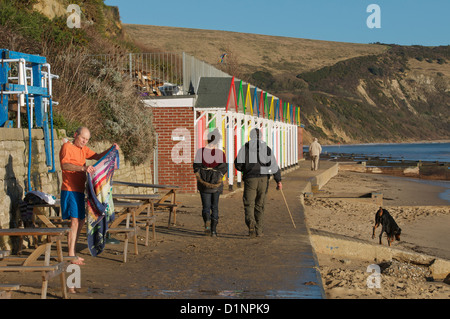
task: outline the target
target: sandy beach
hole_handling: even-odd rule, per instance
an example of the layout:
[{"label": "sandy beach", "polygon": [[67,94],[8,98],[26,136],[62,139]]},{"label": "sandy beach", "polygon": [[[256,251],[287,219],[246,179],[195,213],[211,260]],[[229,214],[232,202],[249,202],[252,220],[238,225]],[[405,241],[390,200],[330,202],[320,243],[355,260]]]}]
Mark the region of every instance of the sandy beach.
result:
[{"label": "sandy beach", "polygon": [[[333,233],[378,243],[378,235],[381,229],[377,228],[375,240],[371,238],[375,213],[379,205],[374,204],[360,203],[351,198],[370,192],[379,192],[383,194],[383,207],[389,211],[402,230],[401,241],[394,242],[392,247],[450,260],[450,234],[449,230],[450,220],[449,203],[439,196],[446,188],[426,184],[414,179],[374,174],[366,174],[344,171],[330,180],[314,197],[305,199],[306,216],[308,227],[327,231]],[[419,298],[446,299],[450,298],[450,285],[440,281],[429,281],[430,274],[427,267],[396,261],[381,266],[381,288],[368,288],[366,282],[368,275],[366,268],[375,261],[346,258],[335,258],[329,255],[318,254],[320,269],[327,298],[334,299],[345,298],[349,299],[368,298],[402,298],[415,299]],[[386,238],[382,244],[386,245]]]},{"label": "sandy beach", "polygon": [[[298,228],[293,228],[282,197],[272,180],[267,200],[264,237],[249,239],[243,216],[242,189],[221,195],[219,206],[220,216],[217,239],[204,235],[201,214],[201,203],[199,194],[181,194],[176,198],[180,202],[176,226],[167,228],[167,213],[158,217],[155,240],[151,240],[149,246],[144,246],[144,229],[139,230],[139,254],[135,255],[130,245],[128,263],[122,263],[122,245],[107,245],[100,257],[91,257],[84,237],[79,242],[77,250],[86,263],[82,268],[81,288],[74,294],[70,294],[70,299],[168,299],[203,298],[207,299],[284,298],[282,290],[274,290],[274,285],[278,285],[288,291],[295,291],[293,277],[298,279],[302,257],[296,255],[302,245],[308,250],[309,239],[300,232],[302,228],[309,227],[374,242],[371,238],[374,215],[378,206],[330,198],[339,196],[360,194],[374,191],[383,193],[384,203],[402,229],[402,241],[393,243],[395,247],[450,259],[449,236],[450,214],[448,203],[439,197],[444,188],[421,184],[407,179],[388,176],[343,172],[331,179],[317,194],[304,200],[304,212],[300,200],[299,178],[306,180],[316,173],[309,170],[310,161],[303,161],[296,170],[283,175],[284,192]],[[332,299],[389,298],[450,298],[450,285],[440,281],[427,281],[429,274],[424,267],[396,262],[383,266],[381,289],[367,288],[367,266],[374,261],[334,257],[318,253],[319,270],[326,298]],[[0,273],[0,283],[21,283],[21,289],[12,295],[18,299],[38,299],[40,294],[39,274]],[[48,299],[60,299],[58,279],[49,282]],[[316,289],[319,285],[310,279],[301,279],[300,285]],[[289,295],[288,298],[308,298],[308,296]]]}]

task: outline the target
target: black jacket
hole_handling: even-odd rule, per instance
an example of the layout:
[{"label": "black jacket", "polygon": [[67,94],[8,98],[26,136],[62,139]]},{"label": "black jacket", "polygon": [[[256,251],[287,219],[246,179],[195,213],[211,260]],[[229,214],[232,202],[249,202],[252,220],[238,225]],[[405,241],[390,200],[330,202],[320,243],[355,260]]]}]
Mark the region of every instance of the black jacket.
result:
[{"label": "black jacket", "polygon": [[234,162],[237,170],[243,172],[243,179],[267,176],[268,179],[272,174],[276,182],[281,182],[281,172],[271,149],[266,143],[259,139],[252,139],[244,145],[239,152]]},{"label": "black jacket", "polygon": [[206,174],[200,170],[204,169],[208,169],[215,170],[220,172],[223,177],[228,171],[228,165],[226,162],[226,157],[222,150],[216,149],[212,149],[202,148],[197,151],[193,165],[193,169],[197,179],[197,187],[200,192],[209,193],[213,193],[218,192],[222,193],[223,189],[223,182],[224,181],[220,180],[220,184],[214,186],[202,180],[202,177],[209,174],[206,171]]}]

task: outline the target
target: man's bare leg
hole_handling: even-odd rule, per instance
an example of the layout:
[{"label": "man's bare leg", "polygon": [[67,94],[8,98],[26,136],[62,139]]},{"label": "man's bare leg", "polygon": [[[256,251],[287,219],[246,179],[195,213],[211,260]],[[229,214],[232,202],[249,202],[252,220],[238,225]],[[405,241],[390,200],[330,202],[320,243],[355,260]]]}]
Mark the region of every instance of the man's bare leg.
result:
[{"label": "man's bare leg", "polygon": [[[69,256],[76,256],[75,248],[78,240],[79,236],[81,230],[84,225],[85,221],[84,219],[81,220],[78,218],[71,217],[71,226],[70,224],[71,231],[69,232],[68,239],[68,248]],[[78,257],[73,260],[72,259],[72,263],[77,264],[83,264],[84,259],[80,257]]]}]

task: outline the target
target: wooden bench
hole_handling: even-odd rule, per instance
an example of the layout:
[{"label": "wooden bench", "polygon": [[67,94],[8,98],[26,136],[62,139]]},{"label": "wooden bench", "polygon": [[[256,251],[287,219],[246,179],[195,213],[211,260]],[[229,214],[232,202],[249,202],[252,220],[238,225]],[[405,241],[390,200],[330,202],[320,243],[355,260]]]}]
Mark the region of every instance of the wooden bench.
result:
[{"label": "wooden bench", "polygon": [[[46,299],[47,293],[48,281],[53,278],[59,275],[61,283],[62,297],[68,299],[66,286],[65,275],[66,264],[63,257],[61,239],[71,230],[68,228],[16,228],[12,229],[0,229],[0,236],[47,236],[47,242],[37,247],[29,256],[25,258],[18,256],[4,256],[0,262],[0,271],[5,272],[41,272],[42,276],[42,281],[41,298]],[[56,241],[57,258],[57,264],[50,264],[51,256],[51,247]],[[38,260],[44,254],[44,260]]]},{"label": "wooden bench", "polygon": [[[12,293],[12,291],[15,291],[19,289],[20,287],[20,285],[14,284],[0,284],[0,299],[11,299]],[[0,262],[4,258],[10,255],[10,251],[8,251],[0,250]]]},{"label": "wooden bench", "polygon": [[[116,214],[115,218],[111,224],[108,228],[107,232],[113,234],[124,234],[124,242],[123,263],[127,262],[128,245],[130,237],[133,236],[134,240],[134,246],[135,254],[138,255],[137,236],[137,232],[135,218],[135,212],[132,208],[137,205],[132,205],[132,203],[124,202],[126,203],[114,201],[115,207],[123,207],[122,211]],[[130,218],[132,224],[130,227]]]},{"label": "wooden bench", "polygon": [[[169,213],[168,222],[168,228],[170,228],[171,224],[171,218],[173,214],[173,225],[176,225],[176,213],[178,205],[176,201],[176,190],[174,189],[169,189],[169,191],[165,194],[156,202],[154,204],[155,209],[167,209]],[[157,213],[163,211],[156,211]]]}]

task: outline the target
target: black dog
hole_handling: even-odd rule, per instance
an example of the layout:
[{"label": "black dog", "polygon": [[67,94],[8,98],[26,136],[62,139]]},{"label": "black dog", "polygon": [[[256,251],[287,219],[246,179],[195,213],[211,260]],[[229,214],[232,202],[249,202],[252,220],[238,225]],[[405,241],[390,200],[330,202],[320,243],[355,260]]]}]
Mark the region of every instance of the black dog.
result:
[{"label": "black dog", "polygon": [[372,240],[375,236],[375,230],[381,223],[382,227],[381,232],[379,236],[379,244],[382,244],[382,236],[383,232],[386,232],[388,241],[388,245],[390,246],[392,241],[396,240],[400,241],[401,230],[393,218],[386,209],[380,207],[375,216],[375,225],[373,228]]}]

